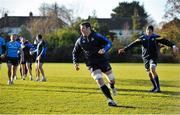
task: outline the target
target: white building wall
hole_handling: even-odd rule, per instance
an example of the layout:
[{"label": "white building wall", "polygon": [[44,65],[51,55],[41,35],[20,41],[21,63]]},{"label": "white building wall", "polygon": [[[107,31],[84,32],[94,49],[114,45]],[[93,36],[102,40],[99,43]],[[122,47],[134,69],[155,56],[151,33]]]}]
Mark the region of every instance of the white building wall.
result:
[{"label": "white building wall", "polygon": [[4,27],[3,29],[2,27],[0,31],[5,33],[12,34],[13,33],[18,34],[21,30],[21,28],[19,27]]}]

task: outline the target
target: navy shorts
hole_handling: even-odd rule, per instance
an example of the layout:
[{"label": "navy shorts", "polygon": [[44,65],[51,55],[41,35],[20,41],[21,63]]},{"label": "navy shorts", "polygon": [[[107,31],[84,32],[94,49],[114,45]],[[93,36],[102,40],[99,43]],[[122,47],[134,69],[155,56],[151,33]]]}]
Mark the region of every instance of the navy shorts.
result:
[{"label": "navy shorts", "polygon": [[90,71],[92,72],[98,69],[99,69],[103,72],[106,72],[112,69],[110,64],[108,64],[110,63],[106,61],[104,62],[100,62],[95,64],[91,64],[87,66]]},{"label": "navy shorts", "polygon": [[7,57],[7,63],[9,63],[15,66],[18,66],[19,58],[17,57]]},{"label": "navy shorts", "polygon": [[150,65],[153,64],[157,65],[157,59],[143,59],[145,66],[146,70],[149,71],[150,69]]},{"label": "navy shorts", "polygon": [[32,59],[30,58],[25,58],[24,61],[21,61],[21,64],[31,63],[30,64],[32,63]]}]

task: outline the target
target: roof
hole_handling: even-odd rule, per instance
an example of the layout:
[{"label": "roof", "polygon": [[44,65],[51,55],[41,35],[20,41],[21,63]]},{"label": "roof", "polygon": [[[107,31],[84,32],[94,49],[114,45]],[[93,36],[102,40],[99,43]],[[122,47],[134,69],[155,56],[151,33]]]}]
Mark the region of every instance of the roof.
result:
[{"label": "roof", "polygon": [[34,17],[26,16],[8,16],[6,17],[2,17],[0,20],[0,28],[7,27],[20,27],[22,25],[26,24],[29,20],[33,18],[34,19],[40,19],[45,17],[39,16],[32,16]]},{"label": "roof", "polygon": [[[0,20],[0,28],[7,27],[19,27],[23,25],[27,25],[25,24],[32,19],[32,20],[41,19],[46,19],[46,16],[5,16],[4,18],[3,16]],[[59,18],[59,23],[62,23],[64,25],[68,25],[60,19]]]},{"label": "roof", "polygon": [[[108,18],[97,18],[98,22],[100,25],[101,26],[107,25],[107,27],[111,30],[115,30],[124,29],[122,30],[128,29],[132,29],[133,27],[133,19],[130,17],[122,17],[118,19]],[[139,18],[138,20],[139,22],[139,27],[137,28],[141,29],[147,24],[147,20],[143,18]]]},{"label": "roof", "polygon": [[124,29],[128,29],[132,28],[132,19],[127,17],[123,17],[125,18],[122,18],[118,20],[114,20],[110,18],[97,18],[99,24],[102,26],[106,25],[110,30]]}]

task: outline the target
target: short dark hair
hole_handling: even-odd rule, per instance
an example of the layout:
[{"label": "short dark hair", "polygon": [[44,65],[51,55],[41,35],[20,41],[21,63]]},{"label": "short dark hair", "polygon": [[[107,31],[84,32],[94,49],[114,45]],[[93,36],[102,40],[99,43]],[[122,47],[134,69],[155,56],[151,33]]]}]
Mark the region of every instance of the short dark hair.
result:
[{"label": "short dark hair", "polygon": [[90,27],[91,30],[91,24],[88,22],[84,22],[79,25],[81,25],[86,27],[86,28]]},{"label": "short dark hair", "polygon": [[147,29],[149,29],[153,31],[154,31],[154,27],[151,25],[147,26]]},{"label": "short dark hair", "polygon": [[38,39],[42,39],[42,35],[40,34],[37,35]]}]

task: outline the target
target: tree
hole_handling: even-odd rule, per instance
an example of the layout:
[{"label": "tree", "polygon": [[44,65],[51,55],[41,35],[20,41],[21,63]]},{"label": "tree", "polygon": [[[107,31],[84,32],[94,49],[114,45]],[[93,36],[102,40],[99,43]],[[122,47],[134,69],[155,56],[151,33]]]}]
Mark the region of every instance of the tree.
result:
[{"label": "tree", "polygon": [[171,20],[175,18],[176,18],[180,19],[180,0],[167,0],[165,11],[165,13],[164,17],[169,20]]},{"label": "tree", "polygon": [[21,30],[19,34],[26,38],[28,41],[32,41],[32,37],[30,31],[25,27],[27,26],[22,25],[21,28]]},{"label": "tree", "polygon": [[47,56],[49,61],[60,61],[62,62],[67,61],[65,62],[69,61],[70,63],[72,55],[72,51],[74,44],[77,39],[79,35],[76,31],[71,28],[67,28],[63,27],[65,28],[59,29],[58,30],[51,33],[45,36],[46,40],[48,43],[48,47]]},{"label": "tree", "polygon": [[39,9],[41,14],[42,15],[38,18],[34,18],[30,19],[30,20],[27,24],[28,28],[31,32],[32,35],[37,35],[35,34],[40,33],[46,35],[54,31],[67,25],[66,21],[67,22],[70,22],[71,18],[70,10],[66,8],[63,6],[60,7],[57,3],[51,4],[43,3],[40,7]]},{"label": "tree", "polygon": [[7,14],[10,12],[8,10],[4,8],[0,8],[0,11],[1,17],[4,17],[6,13]]},{"label": "tree", "polygon": [[131,20],[132,16],[134,16],[134,15],[136,11],[136,17],[138,17],[138,21],[140,22],[140,28],[144,28],[143,27],[147,22],[146,18],[148,17],[147,13],[145,12],[144,7],[143,5],[140,5],[138,1],[134,1],[130,3],[126,2],[122,2],[118,4],[120,5],[118,6],[112,10],[113,12],[112,14],[111,12],[111,17],[116,20],[118,20],[122,18],[130,18]]},{"label": "tree", "polygon": [[42,3],[39,9],[41,15],[44,16],[49,16],[51,14],[57,18],[61,19],[63,21],[68,24],[71,24],[72,22],[72,10],[68,9],[64,6],[62,5],[63,6],[59,6],[56,2],[52,4]]},{"label": "tree", "polygon": [[[164,24],[161,29],[160,29],[157,31],[159,35],[160,34],[163,38],[164,37],[174,42],[174,44],[175,42],[177,46],[180,47],[180,20],[176,18],[175,19],[169,22]],[[171,48],[167,47],[162,47],[160,51],[161,51],[161,53],[167,54],[171,53]]]}]

